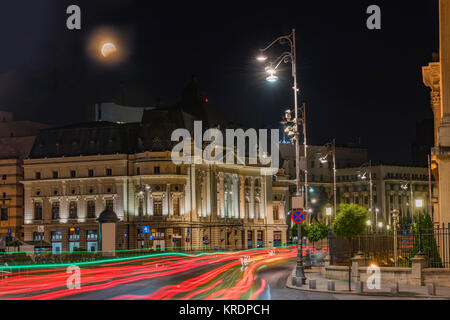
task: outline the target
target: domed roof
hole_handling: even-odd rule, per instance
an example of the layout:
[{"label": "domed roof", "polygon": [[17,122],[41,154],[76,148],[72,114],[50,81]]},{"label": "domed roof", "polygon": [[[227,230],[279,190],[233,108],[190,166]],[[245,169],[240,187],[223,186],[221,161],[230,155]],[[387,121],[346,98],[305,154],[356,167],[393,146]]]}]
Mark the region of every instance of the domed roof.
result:
[{"label": "domed roof", "polygon": [[106,208],[100,215],[97,219],[98,222],[101,223],[106,223],[117,222],[120,220],[117,216],[115,212],[109,208]]}]

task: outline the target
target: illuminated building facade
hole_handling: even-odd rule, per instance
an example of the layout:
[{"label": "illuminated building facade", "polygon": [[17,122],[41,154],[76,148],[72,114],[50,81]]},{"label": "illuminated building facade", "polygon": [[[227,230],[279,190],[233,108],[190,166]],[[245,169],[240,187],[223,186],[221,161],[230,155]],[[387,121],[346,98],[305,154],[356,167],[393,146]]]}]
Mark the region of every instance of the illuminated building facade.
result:
[{"label": "illuminated building facade", "polygon": [[278,246],[286,244],[287,227],[285,217],[285,186],[272,184],[273,176],[261,174],[266,168],[260,165],[194,164],[176,165],[171,159],[171,151],[175,143],[170,141],[171,133],[178,128],[191,128],[193,119],[203,120],[205,127],[217,127],[221,120],[212,113],[194,81],[187,88],[180,103],[172,108],[161,108],[144,111],[142,122],[123,124],[104,122],[97,122],[43,130],[36,140],[29,158],[24,161],[24,176],[25,204],[24,219],[25,241],[42,241],[52,247],[54,253],[77,250],[99,251],[99,224],[96,220],[105,209],[112,209],[120,220],[116,225],[116,250],[151,248],[156,249],[183,248],[195,250],[232,247],[245,248],[261,246]]},{"label": "illuminated building facade", "polygon": [[439,193],[439,209],[435,218],[435,222],[440,225],[448,226],[450,223],[450,124],[450,0],[439,0],[439,18],[440,52],[439,57],[423,68],[423,81],[425,85],[431,89],[431,105],[434,115],[434,135],[435,139],[432,151],[432,161],[431,165],[434,176],[437,177]]}]

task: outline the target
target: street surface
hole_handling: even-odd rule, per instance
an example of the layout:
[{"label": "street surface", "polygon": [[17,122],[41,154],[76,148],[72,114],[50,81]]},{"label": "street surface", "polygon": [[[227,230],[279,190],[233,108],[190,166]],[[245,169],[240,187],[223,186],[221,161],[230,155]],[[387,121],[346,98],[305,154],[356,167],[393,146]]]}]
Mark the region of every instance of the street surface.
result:
[{"label": "street surface", "polygon": [[26,269],[11,269],[7,277],[4,269],[0,284],[0,299],[49,300],[53,299],[76,300],[187,300],[191,299],[198,300],[302,300],[341,299],[380,299],[380,297],[357,296],[353,295],[305,292],[285,287],[287,278],[295,266],[296,247],[288,248],[262,249],[234,252],[210,253],[195,255],[167,253],[136,258],[116,259],[107,262],[91,264],[79,264],[79,288],[76,288],[76,273],[68,273],[66,265],[47,265]]}]

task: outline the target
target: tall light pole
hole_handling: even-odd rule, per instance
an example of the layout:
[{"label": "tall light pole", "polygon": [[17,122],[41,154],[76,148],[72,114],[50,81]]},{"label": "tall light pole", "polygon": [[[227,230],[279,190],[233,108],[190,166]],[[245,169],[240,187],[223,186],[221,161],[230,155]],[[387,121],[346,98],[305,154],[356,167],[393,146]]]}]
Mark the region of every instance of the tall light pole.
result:
[{"label": "tall light pole", "polygon": [[372,223],[371,227],[373,232],[374,226],[373,228],[373,223],[375,220],[375,229],[378,224],[378,215],[379,214],[375,213],[375,219],[373,219],[374,217],[373,202],[373,191],[372,170],[371,161],[369,161],[369,162],[362,165],[358,171],[358,177],[362,180],[368,179],[367,178],[367,173],[369,176],[369,189],[370,189],[369,193],[370,199],[370,203],[371,219]]},{"label": "tall light pole", "polygon": [[328,157],[331,153],[332,156],[333,166],[333,185],[334,205],[334,218],[336,218],[337,212],[337,195],[336,174],[336,143],[334,138],[331,143],[326,144],[327,150],[325,153],[319,154],[319,159],[322,163],[326,163],[328,161],[326,161]]},{"label": "tall light pole", "polygon": [[[291,62],[292,70],[294,97],[295,118],[292,119],[290,110],[285,111],[285,118],[282,123],[287,124],[286,132],[292,137],[293,134],[295,142],[296,164],[296,177],[295,181],[296,187],[296,198],[300,197],[301,184],[300,179],[300,137],[299,126],[302,121],[303,127],[304,145],[306,166],[305,167],[305,179],[304,202],[305,215],[308,211],[308,202],[307,163],[306,120],[306,108],[303,104],[302,111],[302,117],[299,116],[298,99],[298,90],[296,63],[296,48],[295,29],[293,29],[291,34],[278,37],[265,48],[260,50],[260,54],[256,59],[262,63],[268,59],[264,53],[276,43],[289,45],[290,50],[283,53],[272,63],[266,68],[266,72],[270,75],[265,79],[270,82],[274,82],[278,80],[276,73],[278,68],[282,62],[286,63]],[[304,273],[302,251],[303,253],[301,226],[298,224],[298,249],[296,270],[295,275],[301,282],[301,284],[305,284],[306,278]]]}]

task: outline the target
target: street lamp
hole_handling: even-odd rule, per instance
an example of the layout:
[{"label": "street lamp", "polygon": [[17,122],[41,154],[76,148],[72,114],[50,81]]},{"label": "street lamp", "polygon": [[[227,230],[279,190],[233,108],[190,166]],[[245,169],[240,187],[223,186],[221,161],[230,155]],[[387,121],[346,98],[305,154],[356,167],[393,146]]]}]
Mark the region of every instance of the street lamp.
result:
[{"label": "street lamp", "polygon": [[[357,172],[358,172],[358,176],[361,180],[365,180],[367,179],[367,175],[369,175],[370,199],[370,209],[371,219],[373,219],[374,212],[373,207],[373,195],[372,188],[373,190],[372,175],[372,171],[371,160],[367,163],[363,164]],[[375,213],[375,224],[377,224],[378,215],[379,214]]]},{"label": "street lamp", "polygon": [[331,143],[327,143],[325,146],[327,147],[327,151],[325,153],[319,154],[319,159],[322,163],[326,163],[327,161],[328,156],[332,155],[333,163],[333,186],[334,206],[334,218],[336,218],[337,204],[337,199],[336,174],[336,146],[335,139],[333,139]]},{"label": "street lamp", "polygon": [[[260,50],[260,54],[257,58],[258,62],[263,62],[268,59],[264,53],[271,48],[274,44],[278,43],[282,45],[287,43],[289,46],[289,51],[284,52],[277,58],[273,64],[269,64],[269,68],[265,68],[269,75],[266,80],[273,83],[279,79],[275,74],[276,70],[282,62],[287,63],[291,61],[293,82],[294,98],[295,116],[293,119],[290,111],[286,111],[284,120],[281,122],[287,124],[289,129],[288,131],[289,135],[294,135],[293,140],[295,141],[296,151],[296,197],[300,197],[300,192],[301,188],[300,181],[300,153],[299,126],[301,122],[303,126],[304,146],[305,153],[304,151],[305,162],[307,158],[306,125],[306,109],[304,104],[302,108],[302,117],[299,116],[298,99],[298,91],[296,63],[296,44],[295,29],[293,29],[291,34],[278,37],[266,47]],[[298,230],[298,247],[296,271],[295,275],[300,280],[302,285],[306,283],[306,278],[304,273],[302,252],[303,250],[302,243],[301,228],[299,225]],[[307,164],[305,167],[305,176],[304,209],[308,209],[308,201]]]},{"label": "street lamp", "polygon": [[327,223],[328,227],[330,227],[331,217],[332,213],[332,209],[331,207],[327,207],[326,209]]},{"label": "street lamp", "polygon": [[415,219],[414,218],[414,210],[415,212],[414,205],[414,198],[412,182],[401,183],[401,189],[405,191],[409,188],[410,190],[410,198],[411,198],[409,203],[411,214],[411,223],[413,224]]}]

